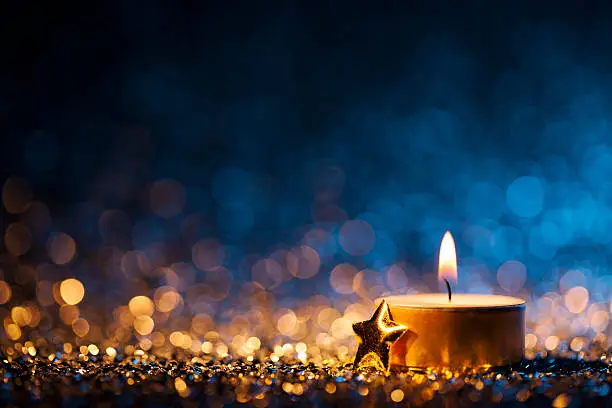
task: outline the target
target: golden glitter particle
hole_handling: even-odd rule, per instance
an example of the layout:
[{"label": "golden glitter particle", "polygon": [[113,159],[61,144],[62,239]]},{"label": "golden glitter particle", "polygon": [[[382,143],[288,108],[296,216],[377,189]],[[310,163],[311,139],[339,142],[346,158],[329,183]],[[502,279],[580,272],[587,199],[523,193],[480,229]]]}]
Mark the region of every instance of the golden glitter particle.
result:
[{"label": "golden glitter particle", "polygon": [[300,383],[295,383],[293,387],[293,394],[296,395],[302,395],[304,390],[303,385]]},{"label": "golden glitter particle", "polygon": [[245,393],[241,392],[241,390],[237,390],[236,393],[236,402],[243,404],[243,403],[247,403],[250,399],[250,397]]},{"label": "golden glitter particle", "polygon": [[336,391],[336,386],[335,384],[330,382],[325,385],[325,391],[330,394],[334,394]]},{"label": "golden glitter particle", "polygon": [[84,299],[85,289],[82,283],[78,280],[73,278],[69,278],[61,282],[60,287],[60,294],[62,299],[66,304],[71,305],[75,305],[79,303]]},{"label": "golden glitter particle", "polygon": [[565,408],[569,406],[571,402],[571,396],[565,393],[559,395],[553,400],[552,405],[555,408]]},{"label": "golden glitter particle", "polygon": [[433,399],[434,395],[434,391],[430,388],[429,387],[424,389],[421,392],[421,398],[425,401],[429,401]]},{"label": "golden glitter particle", "polygon": [[174,385],[177,392],[181,397],[185,398],[189,396],[189,390],[186,383],[182,378],[178,377],[176,379],[175,377]]},{"label": "golden glitter particle", "polygon": [[112,347],[107,347],[106,349],[106,353],[109,357],[114,358],[116,357],[117,353],[116,349]]},{"label": "golden glitter particle", "polygon": [[293,392],[293,384],[288,382],[284,382],[282,386],[283,391],[284,391],[289,394],[292,394]]},{"label": "golden glitter particle", "polygon": [[401,402],[404,398],[404,392],[400,389],[396,389],[391,392],[390,396],[392,400],[393,401],[397,403]]},{"label": "golden glitter particle", "polygon": [[516,393],[516,397],[517,401],[522,402],[524,402],[531,397],[531,392],[526,388],[525,388]]}]

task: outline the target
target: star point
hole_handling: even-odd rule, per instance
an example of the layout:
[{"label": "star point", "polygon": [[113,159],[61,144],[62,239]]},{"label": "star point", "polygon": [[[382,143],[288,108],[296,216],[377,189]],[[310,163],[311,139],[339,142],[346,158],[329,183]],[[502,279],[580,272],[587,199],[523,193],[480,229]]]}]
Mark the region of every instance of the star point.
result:
[{"label": "star point", "polygon": [[360,322],[353,324],[353,329],[358,339],[359,345],[353,365],[354,370],[366,367],[372,367],[378,370],[388,372],[389,368],[389,354],[392,344],[400,338],[408,329],[407,327],[394,322],[389,308],[387,302],[383,299],[371,318],[369,320]]}]

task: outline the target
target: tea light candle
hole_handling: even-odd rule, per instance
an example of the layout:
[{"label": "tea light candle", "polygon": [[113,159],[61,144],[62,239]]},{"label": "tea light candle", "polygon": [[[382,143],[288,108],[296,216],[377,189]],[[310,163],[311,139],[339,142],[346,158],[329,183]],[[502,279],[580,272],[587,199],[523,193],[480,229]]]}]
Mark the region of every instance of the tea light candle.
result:
[{"label": "tea light candle", "polygon": [[448,368],[502,366],[518,362],[523,358],[525,330],[525,301],[519,298],[497,295],[471,294],[452,294],[450,281],[457,281],[457,266],[455,246],[451,235],[447,232],[443,238],[440,250],[438,276],[440,280],[445,281],[448,289],[448,294],[438,293],[390,296],[385,298],[389,306],[394,321],[409,328],[391,347],[390,358],[390,365],[424,368],[429,367],[444,367]]}]

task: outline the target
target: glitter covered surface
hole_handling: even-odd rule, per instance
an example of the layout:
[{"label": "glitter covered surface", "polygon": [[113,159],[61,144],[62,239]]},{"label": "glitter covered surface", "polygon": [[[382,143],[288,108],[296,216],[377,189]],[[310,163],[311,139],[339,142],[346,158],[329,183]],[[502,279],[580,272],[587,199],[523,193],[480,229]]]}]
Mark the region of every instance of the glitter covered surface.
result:
[{"label": "glitter covered surface", "polygon": [[51,355],[47,358],[24,355],[0,362],[3,384],[0,389],[0,402],[9,407],[26,405],[51,406],[66,404],[73,406],[162,406],[166,405],[218,407],[234,403],[244,403],[259,407],[295,404],[299,406],[335,406],[347,404],[358,406],[408,404],[428,407],[509,405],[521,403],[527,406],[551,406],[561,408],[583,404],[589,406],[610,404],[610,384],[612,380],[612,367],[608,356],[603,355],[590,362],[575,355],[556,358],[537,358],[503,369],[459,372],[441,371],[394,371],[388,376],[376,371],[353,373],[351,364],[331,361],[319,365],[284,357],[275,363],[269,359],[218,359],[205,356],[174,359],[159,358],[140,352],[129,356],[117,353]]}]

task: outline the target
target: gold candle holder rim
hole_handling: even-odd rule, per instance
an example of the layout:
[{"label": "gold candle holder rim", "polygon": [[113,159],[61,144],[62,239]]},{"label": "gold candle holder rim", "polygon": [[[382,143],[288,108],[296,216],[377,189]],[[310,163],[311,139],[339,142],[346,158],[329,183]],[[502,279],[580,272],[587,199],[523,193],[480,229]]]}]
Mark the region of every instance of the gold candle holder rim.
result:
[{"label": "gold candle holder rim", "polygon": [[462,306],[448,307],[442,306],[436,307],[416,305],[400,304],[389,303],[389,308],[398,307],[408,308],[410,309],[417,310],[436,311],[455,312],[459,313],[466,312],[478,312],[510,310],[519,308],[522,309],[526,309],[526,304],[525,303],[513,305],[484,306],[474,306],[460,307]]},{"label": "gold candle holder rim", "polygon": [[483,305],[473,306],[454,304],[451,303],[449,306],[439,305],[434,306],[425,304],[416,304],[396,302],[392,301],[394,297],[400,297],[404,295],[389,295],[391,296],[382,297],[376,300],[376,303],[380,303],[383,299],[386,300],[390,308],[397,307],[417,310],[455,312],[474,312],[493,311],[510,310],[519,308],[520,309],[526,309],[526,300],[518,298],[516,303],[501,305]]}]

